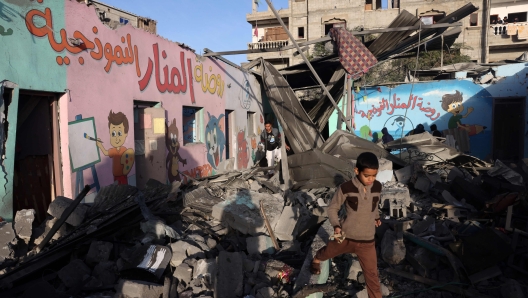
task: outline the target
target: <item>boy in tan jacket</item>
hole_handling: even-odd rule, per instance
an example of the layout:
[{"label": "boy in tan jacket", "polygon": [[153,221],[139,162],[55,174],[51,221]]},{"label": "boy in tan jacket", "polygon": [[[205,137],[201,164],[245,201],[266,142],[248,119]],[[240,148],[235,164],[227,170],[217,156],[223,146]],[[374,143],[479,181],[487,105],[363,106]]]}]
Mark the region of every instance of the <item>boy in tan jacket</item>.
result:
[{"label": "boy in tan jacket", "polygon": [[[344,183],[339,186],[329,206],[328,211],[329,220],[334,227],[334,240],[329,241],[327,245],[317,252],[311,264],[311,273],[320,275],[320,262],[345,253],[356,253],[364,273],[369,298],[382,298],[378,275],[376,251],[374,242],[375,228],[381,225],[378,209],[378,204],[380,199],[381,183],[376,180],[379,164],[377,157],[373,153],[365,152],[358,156],[355,171],[356,176],[351,180]],[[341,223],[337,214],[345,202],[346,206],[346,217]]]}]

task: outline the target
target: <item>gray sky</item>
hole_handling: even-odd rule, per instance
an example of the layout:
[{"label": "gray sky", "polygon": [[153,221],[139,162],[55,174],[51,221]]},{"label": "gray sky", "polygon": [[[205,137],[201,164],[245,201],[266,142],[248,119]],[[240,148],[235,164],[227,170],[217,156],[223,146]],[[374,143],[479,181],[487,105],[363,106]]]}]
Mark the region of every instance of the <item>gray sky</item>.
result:
[{"label": "gray sky", "polygon": [[[246,14],[251,12],[252,6],[252,0],[225,0],[221,1],[201,0],[154,0],[150,1],[140,0],[102,0],[101,2],[129,11],[135,14],[157,20],[157,30],[158,34],[170,40],[183,43],[194,49],[200,55],[205,47],[215,51],[230,51],[247,49],[247,43],[251,41],[252,34],[251,25],[246,22]],[[224,56],[228,59],[238,64],[247,60],[245,54]],[[277,10],[288,7],[288,0],[271,0]],[[265,0],[260,0],[259,11],[266,10],[267,5]]]}]

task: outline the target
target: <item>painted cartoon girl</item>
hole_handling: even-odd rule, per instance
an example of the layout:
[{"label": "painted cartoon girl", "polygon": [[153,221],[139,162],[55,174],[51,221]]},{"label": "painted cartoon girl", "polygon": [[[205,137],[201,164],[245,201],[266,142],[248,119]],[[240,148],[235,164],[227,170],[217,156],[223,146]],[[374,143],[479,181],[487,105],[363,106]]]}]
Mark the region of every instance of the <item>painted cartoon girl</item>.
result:
[{"label": "painted cartoon girl", "polygon": [[468,107],[466,115],[462,115],[464,108],[462,104],[463,99],[462,94],[457,89],[455,94],[447,94],[443,95],[441,101],[443,109],[448,112],[453,114],[448,122],[448,128],[453,129],[457,128],[467,130],[469,137],[481,133],[487,126],[462,124],[461,121],[462,118],[466,118],[473,112],[474,108],[472,107]]}]

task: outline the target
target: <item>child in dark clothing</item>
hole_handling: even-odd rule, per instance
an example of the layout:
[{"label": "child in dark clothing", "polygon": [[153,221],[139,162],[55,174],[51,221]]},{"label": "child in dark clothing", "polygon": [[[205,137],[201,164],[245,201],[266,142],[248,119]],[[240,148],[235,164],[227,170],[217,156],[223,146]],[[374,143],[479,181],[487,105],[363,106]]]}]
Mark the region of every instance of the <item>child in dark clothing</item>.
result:
[{"label": "child in dark clothing", "polygon": [[[375,228],[381,225],[378,209],[378,203],[380,199],[381,183],[376,180],[379,164],[377,157],[372,152],[364,152],[358,156],[355,170],[356,176],[351,180],[344,183],[339,186],[328,208],[328,214],[330,222],[334,227],[334,240],[329,241],[327,245],[317,252],[310,267],[312,274],[320,274],[320,262],[345,253],[355,253],[358,257],[365,276],[369,298],[382,298],[381,289],[378,276],[376,251],[374,242]],[[339,219],[338,213],[344,203],[346,203],[346,218],[342,223]]]}]

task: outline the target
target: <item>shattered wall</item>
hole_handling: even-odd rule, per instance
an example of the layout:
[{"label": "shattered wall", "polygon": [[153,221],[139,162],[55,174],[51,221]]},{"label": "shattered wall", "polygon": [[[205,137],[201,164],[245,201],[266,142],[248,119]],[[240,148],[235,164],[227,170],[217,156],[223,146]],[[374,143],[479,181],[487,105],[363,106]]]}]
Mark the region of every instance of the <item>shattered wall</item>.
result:
[{"label": "shattered wall", "polygon": [[[524,63],[493,67],[496,76],[487,84],[477,84],[471,79],[465,79],[465,73],[458,73],[457,77],[463,76],[463,79],[423,82],[412,84],[404,84],[391,88],[383,86],[377,87],[361,88],[359,92],[354,92],[355,98],[355,133],[365,139],[377,142],[383,137],[381,131],[385,126],[392,136],[397,139],[414,129],[418,124],[422,124],[426,131],[430,131],[430,126],[436,123],[438,130],[447,134],[462,133],[468,136],[470,154],[483,159],[491,156],[493,127],[493,106],[494,98],[525,97],[527,93],[526,84],[528,71]],[[524,156],[528,156],[526,149],[528,143],[525,136],[524,142]]]}]

